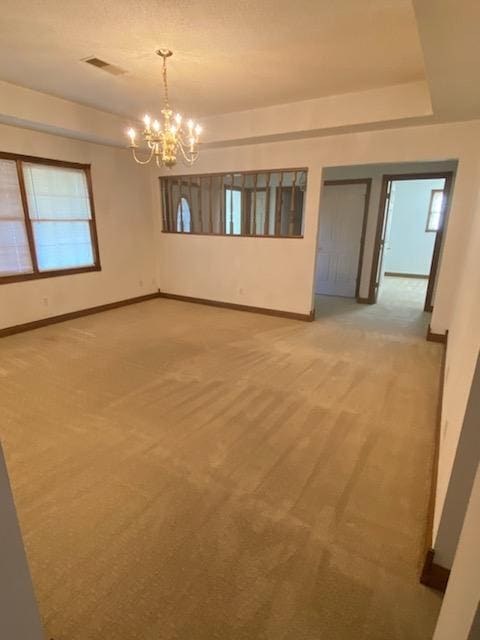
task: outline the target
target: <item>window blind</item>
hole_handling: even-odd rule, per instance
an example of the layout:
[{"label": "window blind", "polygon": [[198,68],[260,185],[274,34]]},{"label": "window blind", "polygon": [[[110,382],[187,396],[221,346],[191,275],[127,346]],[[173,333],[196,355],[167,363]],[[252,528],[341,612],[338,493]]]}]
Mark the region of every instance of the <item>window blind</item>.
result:
[{"label": "window blind", "polygon": [[30,273],[33,271],[26,229],[23,207],[19,188],[16,161],[0,159],[0,276]]},{"label": "window blind", "polygon": [[95,261],[93,251],[90,224],[91,212],[88,188],[85,172],[81,170],[23,162],[23,167],[29,214],[32,225],[39,271],[44,271],[84,267],[94,265]]}]

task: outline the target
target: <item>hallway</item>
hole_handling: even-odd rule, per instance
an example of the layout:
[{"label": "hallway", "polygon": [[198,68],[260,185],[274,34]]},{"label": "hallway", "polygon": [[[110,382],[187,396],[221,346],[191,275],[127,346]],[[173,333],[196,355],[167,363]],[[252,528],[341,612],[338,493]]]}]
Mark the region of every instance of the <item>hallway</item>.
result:
[{"label": "hallway", "polygon": [[405,278],[385,276],[382,283],[377,303],[373,305],[358,304],[355,299],[326,296],[315,296],[316,321],[333,319],[344,328],[348,327],[367,332],[375,332],[396,335],[397,339],[411,337],[416,337],[424,341],[432,314],[424,313],[423,308],[428,280],[424,279]]},{"label": "hallway", "polygon": [[319,300],[319,319],[308,323],[166,300],[154,300],[6,338],[0,341],[2,419],[0,429],[39,604],[47,635],[59,640],[180,640],[430,640],[440,605],[440,596],[419,584],[430,486],[441,346],[424,341],[426,317],[407,305],[391,305],[386,291],[380,304],[370,307],[339,299]]}]

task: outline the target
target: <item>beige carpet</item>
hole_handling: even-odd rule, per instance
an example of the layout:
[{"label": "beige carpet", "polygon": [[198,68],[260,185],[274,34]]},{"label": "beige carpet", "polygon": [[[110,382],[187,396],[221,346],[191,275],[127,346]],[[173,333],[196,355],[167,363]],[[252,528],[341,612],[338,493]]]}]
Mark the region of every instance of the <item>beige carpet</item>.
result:
[{"label": "beige carpet", "polygon": [[60,640],[429,640],[440,604],[438,595],[418,584],[430,480],[438,378],[442,347],[423,340],[427,320],[414,303],[387,298],[374,308],[344,300],[319,298],[319,321],[310,324],[159,299],[0,340],[0,428],[42,617],[48,636]]}]

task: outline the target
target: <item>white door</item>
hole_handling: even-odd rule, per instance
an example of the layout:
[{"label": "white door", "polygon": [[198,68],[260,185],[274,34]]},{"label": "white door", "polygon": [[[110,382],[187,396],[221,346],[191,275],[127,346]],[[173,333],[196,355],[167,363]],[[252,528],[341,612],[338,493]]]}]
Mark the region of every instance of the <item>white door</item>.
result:
[{"label": "white door", "polygon": [[323,294],[350,297],[355,297],[361,244],[366,192],[367,186],[362,184],[349,184],[327,185],[323,188],[321,201],[319,239],[317,250],[315,288],[316,294]]}]

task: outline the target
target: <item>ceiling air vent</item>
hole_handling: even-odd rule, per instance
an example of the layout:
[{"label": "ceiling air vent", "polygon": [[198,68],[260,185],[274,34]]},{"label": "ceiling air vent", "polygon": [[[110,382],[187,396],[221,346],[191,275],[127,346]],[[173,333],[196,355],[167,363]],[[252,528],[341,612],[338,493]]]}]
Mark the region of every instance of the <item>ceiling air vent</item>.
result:
[{"label": "ceiling air vent", "polygon": [[112,75],[121,75],[126,73],[126,70],[119,67],[111,64],[107,62],[96,57],[90,57],[82,60],[90,65],[100,69]]}]

